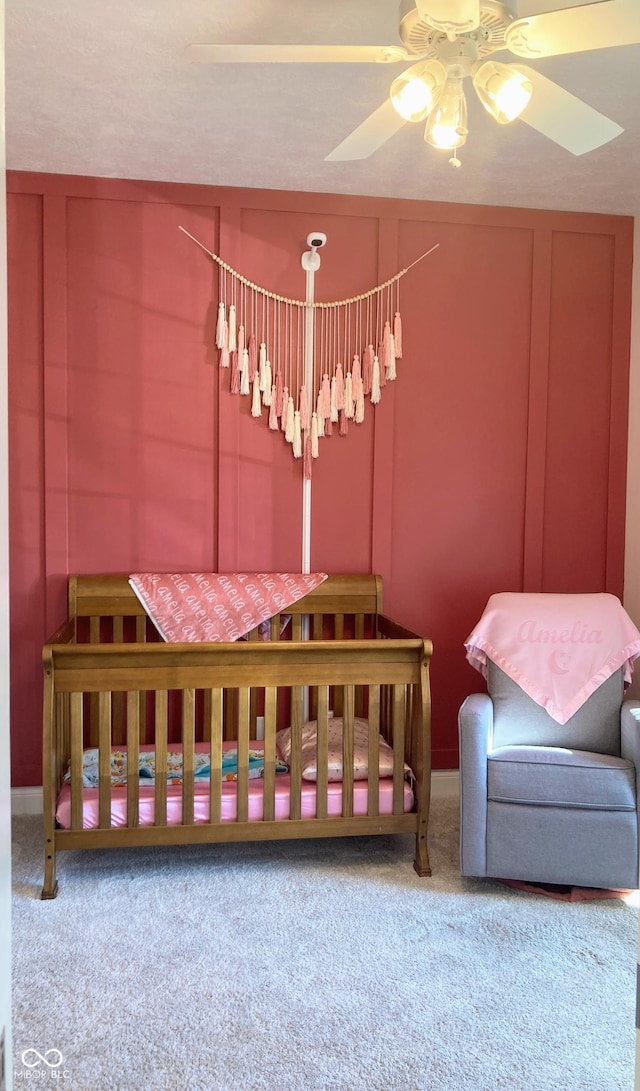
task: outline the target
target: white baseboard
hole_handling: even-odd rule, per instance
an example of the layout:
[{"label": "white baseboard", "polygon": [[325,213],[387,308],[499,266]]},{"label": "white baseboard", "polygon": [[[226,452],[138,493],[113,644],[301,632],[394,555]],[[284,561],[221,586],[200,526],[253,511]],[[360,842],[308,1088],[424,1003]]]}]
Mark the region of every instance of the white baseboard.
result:
[{"label": "white baseboard", "polygon": [[437,770],[432,772],[432,780],[431,789],[432,799],[445,798],[457,799],[459,796],[459,770]]},{"label": "white baseboard", "polygon": [[43,813],[43,791],[41,786],[36,786],[32,787],[11,788],[11,809],[13,817],[28,815],[35,815]]},{"label": "white baseboard", "polygon": [[[11,810],[14,817],[43,814],[43,803],[42,786],[12,788],[11,793]],[[457,798],[459,794],[459,774],[457,770],[440,770],[432,772],[432,798]]]}]

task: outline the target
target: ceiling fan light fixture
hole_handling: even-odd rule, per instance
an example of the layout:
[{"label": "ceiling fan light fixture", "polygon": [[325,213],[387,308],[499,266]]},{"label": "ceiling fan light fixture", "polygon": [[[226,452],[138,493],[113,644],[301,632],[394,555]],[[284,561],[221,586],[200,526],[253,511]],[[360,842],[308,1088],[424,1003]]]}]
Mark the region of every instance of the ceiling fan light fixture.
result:
[{"label": "ceiling fan light fixture", "polygon": [[480,100],[485,108],[499,124],[507,124],[519,117],[530,101],[533,91],[533,86],[526,74],[514,66],[492,61],[487,61],[479,66],[473,76],[473,84]]},{"label": "ceiling fan light fixture", "polygon": [[446,81],[443,91],[435,107],[431,112],[428,118],[424,136],[425,141],[430,145],[441,150],[453,150],[461,146],[465,143],[468,131],[467,122],[467,106],[463,88],[462,78],[449,77]]},{"label": "ceiling fan light fixture", "polygon": [[396,78],[391,85],[390,92],[391,101],[397,113],[406,121],[417,122],[425,120],[432,109],[445,84],[447,72],[445,67],[438,59],[425,62],[420,62],[412,66]]}]

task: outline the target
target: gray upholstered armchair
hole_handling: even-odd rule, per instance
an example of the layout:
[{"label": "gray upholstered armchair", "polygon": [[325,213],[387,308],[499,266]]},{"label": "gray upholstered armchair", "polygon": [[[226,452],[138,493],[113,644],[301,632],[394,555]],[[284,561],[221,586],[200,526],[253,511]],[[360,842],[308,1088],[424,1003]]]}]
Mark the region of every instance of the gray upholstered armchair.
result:
[{"label": "gray upholstered armchair", "polygon": [[621,889],[638,888],[638,814],[636,770],[640,769],[640,703],[623,699],[623,667],[614,671],[562,725],[487,656],[486,665],[487,693],[475,693],[466,699],[459,713],[461,833],[461,868],[463,875],[513,879],[527,882]]}]

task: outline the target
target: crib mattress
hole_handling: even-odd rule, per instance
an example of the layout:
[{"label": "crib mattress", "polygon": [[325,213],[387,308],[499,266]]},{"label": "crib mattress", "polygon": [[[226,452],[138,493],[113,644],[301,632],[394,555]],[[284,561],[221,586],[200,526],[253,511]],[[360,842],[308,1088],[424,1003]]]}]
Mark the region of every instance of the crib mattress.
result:
[{"label": "crib mattress", "polygon": [[[290,777],[281,773],[276,779],[275,798],[275,820],[287,820],[290,816]],[[83,788],[83,829],[99,828],[98,811],[98,788]],[[126,789],[119,787],[112,790],[111,801],[111,828],[123,828],[127,826],[127,808]],[[154,804],[154,788],[140,787],[138,823],[141,827],[155,825]],[[263,781],[249,782],[248,801],[249,821],[260,821],[263,817]],[[209,819],[209,785],[197,785],[194,791],[194,824],[207,823]],[[234,822],[237,817],[236,784],[222,786],[221,795],[221,822]],[[176,825],[182,823],[182,795],[180,787],[169,786],[167,790],[167,825]],[[69,785],[64,785],[58,799],[55,818],[61,828],[71,829],[71,794]],[[303,782],[301,796],[301,818],[316,818],[316,784],[311,782]],[[327,801],[327,817],[342,817],[342,785],[338,781],[328,784]],[[393,783],[390,777],[379,781],[379,815],[391,815],[393,811]],[[354,783],[353,796],[353,812],[355,816],[367,815],[368,806],[368,782],[363,780]],[[404,782],[404,813],[410,813],[414,807],[414,795],[410,783]]]},{"label": "crib mattress", "polygon": [[[290,818],[290,776],[286,773],[278,773],[275,779],[275,820],[286,820]],[[155,787],[139,784],[138,826],[155,826]],[[127,791],[125,786],[111,786],[111,828],[127,828]],[[99,829],[99,789],[83,786],[83,829]],[[223,782],[221,787],[220,818],[223,823],[237,821],[237,781]],[[210,822],[210,786],[207,780],[194,785],[194,825]],[[248,781],[248,821],[261,821],[263,817],[264,780],[260,777]],[[167,825],[178,825],[182,823],[182,784],[167,784]],[[59,793],[56,809],[56,821],[62,829],[71,829],[71,787],[66,782]],[[316,818],[316,782],[303,780],[301,787],[301,817],[306,820]],[[380,815],[393,815],[393,779],[387,777],[379,779],[378,807]],[[365,816],[368,812],[368,780],[353,781],[353,816]],[[330,782],[327,786],[327,817],[342,817],[342,782]],[[403,806],[404,813],[409,813],[414,809],[415,801],[413,789],[409,781],[404,781]],[[263,742],[251,740],[251,748],[262,748]],[[208,749],[205,744],[196,744],[196,753]],[[227,749],[234,744],[225,743],[223,749]],[[172,746],[172,750],[179,751],[181,746]]]}]

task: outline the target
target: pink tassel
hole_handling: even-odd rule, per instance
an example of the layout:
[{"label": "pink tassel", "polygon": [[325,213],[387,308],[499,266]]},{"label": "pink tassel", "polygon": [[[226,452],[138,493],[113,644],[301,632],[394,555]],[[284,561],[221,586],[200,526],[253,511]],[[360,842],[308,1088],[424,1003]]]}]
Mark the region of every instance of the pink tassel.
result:
[{"label": "pink tassel", "polygon": [[284,400],[283,395],[283,387],[282,374],[280,370],[278,370],[275,381],[276,401],[276,413],[279,418],[282,418]]},{"label": "pink tassel", "polygon": [[369,344],[365,349],[363,356],[363,391],[365,395],[370,394],[371,390],[372,374],[374,355],[373,345]]},{"label": "pink tassel", "polygon": [[385,375],[386,381],[394,381],[397,376],[396,370],[395,357],[392,350],[388,358],[388,363],[386,367]]},{"label": "pink tassel", "polygon": [[380,368],[378,356],[374,356],[372,373],[371,396],[371,404],[377,404],[380,400],[381,396],[380,379]]},{"label": "pink tassel", "polygon": [[[321,387],[321,410],[322,416],[326,419],[330,417],[331,413],[331,392],[328,374],[324,374]],[[320,409],[318,415],[321,416]]]},{"label": "pink tassel", "polygon": [[384,343],[380,341],[378,349],[379,373],[379,379],[380,387],[383,388],[386,384],[386,368],[384,364]]},{"label": "pink tassel", "polygon": [[383,335],[384,357],[380,358],[381,367],[384,359],[384,365],[385,371],[389,368],[391,361],[391,330],[389,321],[385,321]]},{"label": "pink tassel", "polygon": [[394,320],[394,336],[395,354],[396,358],[402,358],[402,324],[400,312],[396,312]]},{"label": "pink tassel", "polygon": [[249,366],[248,350],[245,348],[242,359],[242,365],[240,369],[241,376],[240,383],[240,389],[239,391],[241,395],[249,395],[250,391]]},{"label": "pink tassel", "polygon": [[285,385],[283,389],[283,400],[282,411],[280,415],[281,421],[281,428],[286,437],[287,418],[289,398],[288,393],[288,389]]},{"label": "pink tassel", "polygon": [[293,443],[294,437],[295,415],[294,406],[292,397],[288,397],[287,406],[285,417],[285,440],[290,443]]},{"label": "pink tassel", "polygon": [[365,411],[365,406],[363,386],[361,382],[359,390],[356,400],[354,418],[356,423],[361,423],[364,421]]},{"label": "pink tassel", "polygon": [[307,437],[305,444],[304,465],[304,478],[307,480],[311,480],[312,476],[312,464],[311,441],[310,437]]},{"label": "pink tassel", "polygon": [[262,399],[265,406],[271,406],[272,382],[272,370],[270,361],[268,359],[265,364],[264,375],[264,389]]},{"label": "pink tassel", "polygon": [[[294,411],[293,434],[292,446],[294,458],[300,458],[302,455],[302,439],[300,419],[300,411]],[[292,399],[291,402],[293,404]]]},{"label": "pink tassel", "polygon": [[258,377],[256,376],[253,383],[253,391],[251,413],[253,417],[261,417],[261,403]]},{"label": "pink tassel", "polygon": [[257,362],[256,339],[255,334],[251,332],[248,343],[249,361],[249,378],[252,383],[257,369]]},{"label": "pink tassel", "polygon": [[240,389],[239,382],[240,378],[239,369],[238,352],[234,352],[232,356],[231,378],[230,385],[230,392],[234,394],[238,394]]},{"label": "pink tassel", "polygon": [[331,437],[333,433],[333,425],[330,417],[325,419],[324,423],[325,429],[325,433],[324,433],[326,437]]},{"label": "pink tassel", "polygon": [[[322,392],[319,392],[317,400],[316,421],[317,437],[324,437],[325,433],[325,420],[323,406],[323,396]],[[313,419],[312,421],[312,428],[313,426]]]},{"label": "pink tassel", "polygon": [[306,386],[303,384],[300,389],[299,398],[300,426],[303,431],[307,431],[310,426],[310,419],[307,393]]},{"label": "pink tassel", "polygon": [[334,375],[331,380],[330,393],[330,411],[329,418],[330,422],[335,423],[338,421],[338,413],[336,393],[337,389],[336,377]]},{"label": "pink tassel", "polygon": [[338,363],[336,370],[336,408],[340,410],[344,409],[345,400],[344,397],[344,382],[343,371],[341,363]]},{"label": "pink tassel", "polygon": [[240,358],[241,358],[245,348],[245,328],[241,324],[238,330],[237,341],[237,351]]},{"label": "pink tassel", "polygon": [[271,393],[271,400],[268,424],[270,430],[279,430],[279,426],[277,412],[277,407],[276,388],[274,384]]},{"label": "pink tassel", "polygon": [[348,432],[348,425],[345,411],[343,408],[340,412],[340,416],[339,433],[342,436],[346,436]]},{"label": "pink tassel", "polygon": [[222,368],[228,368],[230,361],[230,353],[229,346],[228,327],[225,322],[223,337],[223,344],[220,353],[220,357],[219,366]]},{"label": "pink tassel", "polygon": [[216,345],[218,349],[222,349],[224,344],[225,309],[225,305],[223,301],[218,304],[218,311],[216,331]]},{"label": "pink tassel", "polygon": [[259,375],[259,387],[261,392],[263,392],[265,388],[265,371],[267,359],[266,350],[266,345],[264,342],[260,344],[259,355],[259,363],[258,367]]},{"label": "pink tassel", "polygon": [[354,415],[353,385],[351,372],[347,372],[344,389],[344,411],[346,419],[352,419]]},{"label": "pink tassel", "polygon": [[230,352],[235,351],[237,347],[236,324],[236,308],[232,303],[229,308],[228,329],[229,327],[229,348]]},{"label": "pink tassel", "polygon": [[310,445],[312,458],[317,458],[319,454],[319,447],[318,440],[319,436],[317,414],[312,412],[310,435]]}]

